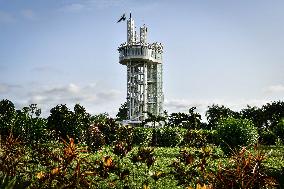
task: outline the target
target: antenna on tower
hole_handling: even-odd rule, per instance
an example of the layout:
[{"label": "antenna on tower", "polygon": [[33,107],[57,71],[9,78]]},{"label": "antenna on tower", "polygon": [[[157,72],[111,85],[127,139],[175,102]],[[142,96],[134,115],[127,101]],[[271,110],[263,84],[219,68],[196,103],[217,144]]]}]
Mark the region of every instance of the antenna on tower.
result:
[{"label": "antenna on tower", "polygon": [[130,12],[130,19],[131,17],[131,10]]}]

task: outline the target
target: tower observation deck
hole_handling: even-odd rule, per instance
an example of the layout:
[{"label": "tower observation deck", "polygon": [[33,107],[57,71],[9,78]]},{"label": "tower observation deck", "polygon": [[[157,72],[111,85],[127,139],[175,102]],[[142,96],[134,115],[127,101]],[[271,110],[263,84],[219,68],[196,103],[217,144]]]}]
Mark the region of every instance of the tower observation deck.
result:
[{"label": "tower observation deck", "polygon": [[127,42],[120,45],[118,49],[119,53],[119,63],[127,66],[127,97],[128,117],[129,121],[139,122],[144,120],[148,117],[146,112],[149,112],[154,115],[163,115],[163,103],[164,99],[162,85],[163,84],[162,77],[162,64],[163,44],[155,42],[151,44],[147,42],[147,26],[140,27],[140,36],[139,40],[135,30],[134,19],[130,17],[127,21]]}]

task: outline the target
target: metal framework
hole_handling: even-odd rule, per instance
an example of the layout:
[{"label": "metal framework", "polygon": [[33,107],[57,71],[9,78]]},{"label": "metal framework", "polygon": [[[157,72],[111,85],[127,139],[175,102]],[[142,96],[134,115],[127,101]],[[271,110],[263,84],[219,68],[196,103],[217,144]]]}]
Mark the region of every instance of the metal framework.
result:
[{"label": "metal framework", "polygon": [[164,99],[162,87],[163,82],[162,79],[162,61],[163,47],[161,43],[153,43],[151,44],[147,42],[147,26],[140,27],[140,39],[139,41],[136,33],[134,21],[130,14],[130,17],[127,21],[127,42],[121,44],[118,49],[119,53],[119,63],[127,66],[127,94],[128,116],[129,121],[144,121],[147,117],[147,111],[155,115],[163,115],[163,103]]}]

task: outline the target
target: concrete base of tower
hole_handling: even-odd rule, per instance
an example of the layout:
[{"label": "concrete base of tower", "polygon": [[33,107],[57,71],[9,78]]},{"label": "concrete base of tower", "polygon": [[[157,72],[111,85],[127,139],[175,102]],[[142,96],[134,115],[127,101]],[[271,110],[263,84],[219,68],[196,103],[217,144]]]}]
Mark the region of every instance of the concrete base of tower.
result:
[{"label": "concrete base of tower", "polygon": [[139,126],[143,125],[142,124],[142,121],[138,121],[128,120],[124,120],[120,123],[123,125]]},{"label": "concrete base of tower", "polygon": [[[160,128],[164,126],[165,124],[165,123],[161,121],[162,122],[148,122],[144,124],[144,127],[147,128]],[[124,120],[120,122],[123,125],[130,125],[134,127],[142,126],[142,121],[125,120]]]}]

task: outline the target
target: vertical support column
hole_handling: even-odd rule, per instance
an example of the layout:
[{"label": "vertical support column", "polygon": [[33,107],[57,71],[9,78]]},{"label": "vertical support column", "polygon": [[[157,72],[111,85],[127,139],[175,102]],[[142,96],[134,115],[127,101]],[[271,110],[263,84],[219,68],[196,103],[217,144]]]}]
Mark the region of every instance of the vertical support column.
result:
[{"label": "vertical support column", "polygon": [[132,115],[131,112],[131,106],[132,108],[131,99],[131,64],[129,61],[127,64],[127,98],[128,114],[128,119],[130,119]]},{"label": "vertical support column", "polygon": [[[147,87],[148,89],[147,80],[148,76],[147,75],[147,62],[143,62],[143,76],[144,74],[143,79],[143,111],[145,112],[149,111],[147,109],[147,101],[148,103],[147,96]],[[145,119],[147,118],[147,113],[143,113],[144,120]]]},{"label": "vertical support column", "polygon": [[157,111],[159,115],[162,115],[163,113],[163,93],[162,86],[163,82],[162,73],[163,69],[162,71],[162,64],[157,64]]}]

